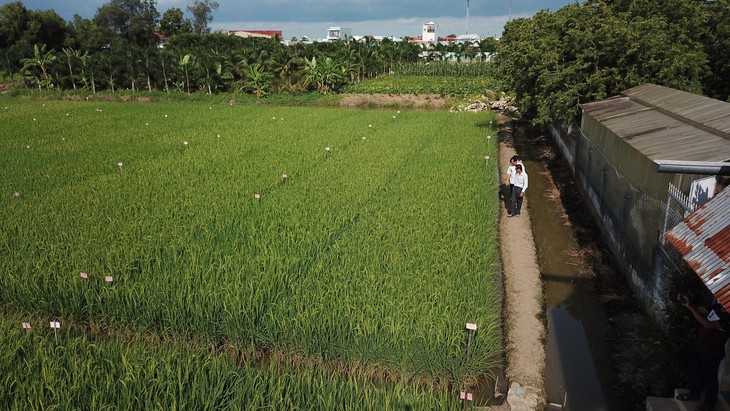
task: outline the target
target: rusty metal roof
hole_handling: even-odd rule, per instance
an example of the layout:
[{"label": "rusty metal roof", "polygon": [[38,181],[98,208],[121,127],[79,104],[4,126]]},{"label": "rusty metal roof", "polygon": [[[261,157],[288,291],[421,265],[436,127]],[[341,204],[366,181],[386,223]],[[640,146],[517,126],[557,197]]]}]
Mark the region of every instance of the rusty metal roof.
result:
[{"label": "rusty metal roof", "polygon": [[594,118],[616,135],[651,160],[714,161],[730,161],[730,103],[690,93],[652,84],[645,84],[625,91],[619,96],[581,105],[583,112]]},{"label": "rusty metal roof", "polygon": [[700,208],[685,218],[681,223],[665,234],[666,237],[682,255],[684,259],[691,267],[725,308],[730,312],[730,187],[716,195]]}]

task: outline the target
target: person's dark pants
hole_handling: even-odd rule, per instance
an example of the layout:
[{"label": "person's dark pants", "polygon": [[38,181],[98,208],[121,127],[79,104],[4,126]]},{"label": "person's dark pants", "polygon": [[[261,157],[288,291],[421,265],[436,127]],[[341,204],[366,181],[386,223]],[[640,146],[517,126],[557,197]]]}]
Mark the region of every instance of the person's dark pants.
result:
[{"label": "person's dark pants", "polygon": [[702,353],[696,346],[693,351],[693,358],[690,379],[690,397],[695,398],[699,398],[704,388],[705,394],[704,404],[710,408],[714,408],[716,404],[719,389],[718,374],[719,366],[722,358],[715,358]]},{"label": "person's dark pants", "polygon": [[510,213],[513,215],[519,215],[522,207],[523,198],[520,194],[522,193],[522,187],[514,186],[512,190],[511,197],[511,202]]}]

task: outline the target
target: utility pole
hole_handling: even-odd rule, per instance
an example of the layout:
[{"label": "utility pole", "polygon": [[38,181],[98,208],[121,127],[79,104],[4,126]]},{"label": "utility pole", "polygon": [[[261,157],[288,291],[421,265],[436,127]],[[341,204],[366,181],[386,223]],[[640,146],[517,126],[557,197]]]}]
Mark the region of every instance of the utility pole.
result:
[{"label": "utility pole", "polygon": [[469,29],[469,6],[470,2],[471,1],[467,0],[466,18],[466,29],[465,34],[470,34],[468,33]]}]

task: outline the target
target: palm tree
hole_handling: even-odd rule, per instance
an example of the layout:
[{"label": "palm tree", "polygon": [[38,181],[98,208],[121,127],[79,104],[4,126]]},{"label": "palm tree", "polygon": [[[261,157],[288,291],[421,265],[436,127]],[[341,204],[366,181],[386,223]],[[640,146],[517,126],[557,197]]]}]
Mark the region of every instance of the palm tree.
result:
[{"label": "palm tree", "polygon": [[73,59],[78,55],[78,51],[70,47],[68,48],[62,48],[62,51],[66,57],[65,59],[69,70],[69,77],[72,84],[73,89],[76,90],[76,85],[74,77],[73,68]]},{"label": "palm tree", "polygon": [[169,93],[168,72],[168,68],[174,63],[172,63],[174,55],[170,52],[164,49],[158,53],[158,57],[162,71],[165,92]]},{"label": "palm tree", "polygon": [[102,73],[112,93],[115,93],[117,78],[119,76],[120,68],[120,59],[110,50],[98,53],[97,56]]},{"label": "palm tree", "polygon": [[146,46],[142,51],[141,56],[141,61],[144,67],[145,76],[147,81],[148,91],[152,93],[152,74],[155,69],[155,65],[158,60],[158,48],[154,46]]},{"label": "palm tree", "polygon": [[291,89],[291,77],[297,70],[300,65],[300,59],[292,53],[288,47],[279,47],[273,53],[269,61],[274,73],[278,74],[279,78],[285,82],[287,90]]},{"label": "palm tree", "polygon": [[207,88],[208,94],[212,94],[213,89],[213,85],[222,72],[222,62],[223,58],[217,50],[197,49],[194,60],[196,67],[203,71],[204,82]]},{"label": "palm tree", "polygon": [[141,62],[140,53],[141,55],[140,47],[133,43],[128,43],[126,49],[126,57],[125,61],[127,66],[127,71],[129,75],[131,84],[131,89],[133,93],[137,91],[136,84],[136,80],[138,67]]}]

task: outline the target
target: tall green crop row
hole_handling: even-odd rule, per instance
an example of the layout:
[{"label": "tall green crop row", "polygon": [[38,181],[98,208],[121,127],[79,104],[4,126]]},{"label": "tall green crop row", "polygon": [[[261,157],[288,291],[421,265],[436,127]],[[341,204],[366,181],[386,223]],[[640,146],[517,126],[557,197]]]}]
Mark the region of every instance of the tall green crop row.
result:
[{"label": "tall green crop row", "polygon": [[8,410],[57,409],[191,409],[200,410],[223,409],[247,410],[272,409],[296,409],[311,410],[334,409],[366,410],[379,409],[450,409],[457,406],[456,398],[445,391],[408,387],[402,384],[380,386],[368,381],[344,380],[319,369],[280,369],[266,365],[255,367],[251,364],[239,364],[227,355],[187,346],[176,346],[168,342],[152,344],[137,337],[126,339],[119,337],[94,339],[62,324],[62,330],[56,339],[44,324],[34,323],[30,330],[20,329],[21,317],[4,313],[0,320],[0,408]]},{"label": "tall green crop row", "polygon": [[492,77],[463,77],[420,75],[401,75],[378,76],[377,78],[347,85],[343,91],[350,93],[379,94],[435,94],[445,96],[465,97],[474,95],[480,96],[488,89],[499,89],[499,86]]},{"label": "tall green crop row", "polygon": [[433,76],[456,77],[494,77],[494,65],[488,62],[469,63],[457,62],[443,62],[433,61],[426,63],[412,63],[399,65],[395,69],[395,74],[405,76]]},{"label": "tall green crop row", "polygon": [[[368,111],[270,107],[202,106],[198,104],[110,104],[0,100],[8,109],[0,112],[3,129],[0,139],[0,206],[0,304],[9,310],[139,332],[232,343],[268,351],[315,356],[393,375],[395,381],[423,378],[452,383],[487,373],[501,349],[499,296],[496,290],[493,169],[483,156],[495,157],[494,143],[489,144],[485,116],[471,114]],[[479,324],[469,361],[465,359],[465,322]]]}]

